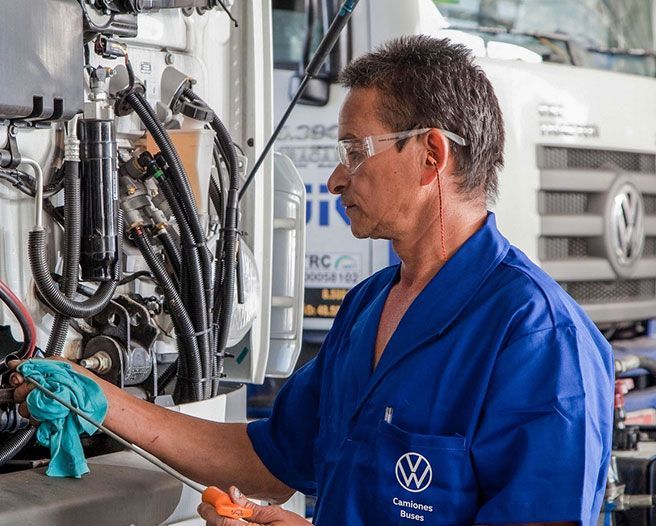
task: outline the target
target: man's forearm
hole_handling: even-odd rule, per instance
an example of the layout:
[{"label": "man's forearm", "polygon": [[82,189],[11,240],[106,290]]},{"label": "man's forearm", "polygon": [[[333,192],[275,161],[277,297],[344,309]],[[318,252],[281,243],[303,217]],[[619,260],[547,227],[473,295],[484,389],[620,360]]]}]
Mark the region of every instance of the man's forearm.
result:
[{"label": "man's forearm", "polygon": [[225,489],[234,484],[251,497],[277,501],[285,500],[294,492],[279,481],[266,469],[253,449],[246,431],[246,424],[225,424],[208,421],[163,408],[136,398],[110,383],[94,378],[101,386],[109,402],[109,410],[104,423],[107,427],[129,441],[150,452],[183,474],[206,485],[215,485]]}]

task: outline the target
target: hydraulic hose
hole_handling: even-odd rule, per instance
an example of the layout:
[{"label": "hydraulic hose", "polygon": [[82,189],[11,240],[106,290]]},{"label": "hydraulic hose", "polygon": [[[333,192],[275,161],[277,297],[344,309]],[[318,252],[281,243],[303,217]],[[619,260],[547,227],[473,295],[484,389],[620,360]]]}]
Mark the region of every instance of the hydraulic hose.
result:
[{"label": "hydraulic hose", "polygon": [[[212,352],[206,302],[203,286],[203,279],[201,263],[197,251],[192,249],[184,251],[184,258],[185,264],[181,266],[180,282],[182,299],[186,300],[182,304],[191,306],[190,310],[198,336],[198,347],[201,353],[202,374],[204,378],[209,378],[212,374],[211,370]],[[176,198],[176,192],[168,177],[163,176],[156,179],[162,192],[167,200],[172,212],[178,223],[182,239],[190,239],[191,230],[182,210],[181,205]],[[211,384],[207,381],[203,387],[206,399],[211,396]]]},{"label": "hydraulic hose", "polygon": [[[119,275],[114,281],[104,282],[100,285],[93,296],[83,301],[79,302],[67,297],[59,288],[51,275],[47,259],[46,240],[46,230],[32,230],[28,236],[28,256],[32,273],[39,292],[50,307],[57,312],[71,318],[87,318],[95,316],[107,307],[115,292],[118,283]],[[119,243],[119,252],[121,252],[123,228],[122,212],[119,211],[118,231]]]},{"label": "hydraulic hose", "polygon": [[[80,254],[81,221],[80,206],[80,180],[79,161],[67,160],[65,166],[64,199],[65,221],[63,264],[63,275],[60,286],[67,298],[73,298],[77,289]],[[46,348],[45,356],[60,356],[63,352],[64,347],[68,332],[69,317],[56,313]]]},{"label": "hydraulic hose", "polygon": [[[224,223],[224,204],[223,191],[221,187],[220,183],[213,174],[210,179],[209,194],[210,200],[212,203],[219,218],[219,221],[221,225]],[[214,163],[218,166],[219,161],[215,152],[214,159]]]},{"label": "hydraulic hose", "polygon": [[[133,92],[126,96],[126,101],[135,111],[153,137],[163,156],[170,168],[170,172],[176,186],[180,191],[180,196],[182,207],[193,234],[194,242],[204,247],[205,239],[202,227],[198,218],[198,213],[192,190],[181,160],[168,135],[145,98],[139,92]],[[206,260],[207,267],[212,266],[207,250],[199,250]]]},{"label": "hydraulic hose", "polygon": [[164,371],[158,376],[158,385],[159,393],[162,394],[166,388],[175,377],[178,368],[178,364],[180,361],[179,359],[174,362],[168,365]]},{"label": "hydraulic hose", "polygon": [[[199,218],[196,205],[188,179],[181,161],[168,135],[145,98],[139,92],[132,92],[126,96],[125,100],[136,112],[160,149],[161,155],[168,166],[168,172],[172,178],[172,189],[166,197],[173,211],[173,201],[179,201],[181,206],[178,214],[174,214],[180,225],[180,219],[184,217],[191,233],[190,237],[182,236],[193,244],[188,254],[191,260],[192,286],[200,286],[203,293],[192,298],[193,312],[196,330],[199,335],[199,345],[203,358],[203,376],[207,378],[212,374],[209,365],[212,361],[209,328],[209,319],[213,293],[212,280],[212,264],[209,250],[207,249],[205,237]],[[211,385],[208,383],[204,386],[206,398],[210,396]],[[199,258],[200,274],[196,276],[195,257]],[[184,288],[184,276],[181,276],[181,284]]]},{"label": "hydraulic hose", "polygon": [[36,432],[36,428],[30,426],[30,428],[18,431],[5,442],[0,450],[0,466],[5,464],[16,456],[30,441]]},{"label": "hydraulic hose", "polygon": [[[141,227],[136,227],[131,230],[132,237],[148,266],[162,290],[166,299],[170,314],[175,326],[179,345],[182,343],[183,347],[180,351],[180,356],[187,358],[180,361],[181,365],[186,361],[189,366],[184,368],[184,374],[189,377],[181,377],[179,372],[177,389],[183,401],[197,401],[203,399],[201,358],[193,323],[183,305],[181,299],[172,282],[162,262],[155,254],[151,244]],[[190,393],[182,386],[188,386]]]},{"label": "hydraulic hose", "polygon": [[[214,111],[214,116],[210,124],[215,133],[229,171],[229,187],[225,212],[224,235],[222,241],[217,242],[217,264],[215,270],[215,281],[213,325],[215,329],[214,344],[214,351],[218,361],[218,373],[222,374],[234,299],[236,276],[239,199],[239,191],[240,179],[237,153],[231,136]],[[188,88],[183,91],[184,96],[191,100],[207,107],[206,103],[192,90]]]},{"label": "hydraulic hose", "polygon": [[170,262],[176,276],[180,276],[182,262],[180,251],[177,245],[169,232],[166,228],[162,228],[156,235],[163,247],[168,259]]},{"label": "hydraulic hose", "polygon": [[200,222],[197,208],[189,181],[179,156],[168,135],[145,98],[139,92],[134,92],[127,96],[126,100],[135,111],[153,137],[162,155],[169,167],[169,172],[178,191],[177,195],[181,202],[183,211],[188,222],[203,265],[203,275],[206,294],[206,302],[210,302],[212,295],[211,256],[206,246],[205,235]]}]

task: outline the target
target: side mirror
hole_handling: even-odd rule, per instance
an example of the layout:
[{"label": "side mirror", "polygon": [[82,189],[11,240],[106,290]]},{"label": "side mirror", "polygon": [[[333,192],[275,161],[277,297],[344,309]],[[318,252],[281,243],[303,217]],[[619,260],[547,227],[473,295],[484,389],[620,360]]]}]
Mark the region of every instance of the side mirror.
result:
[{"label": "side mirror", "polygon": [[[316,78],[312,78],[306,85],[305,89],[297,103],[312,106],[324,106],[329,102],[330,94],[330,81],[326,79]],[[289,96],[291,100],[294,97],[302,79],[301,75],[299,73],[295,73],[290,79],[289,90]]]}]

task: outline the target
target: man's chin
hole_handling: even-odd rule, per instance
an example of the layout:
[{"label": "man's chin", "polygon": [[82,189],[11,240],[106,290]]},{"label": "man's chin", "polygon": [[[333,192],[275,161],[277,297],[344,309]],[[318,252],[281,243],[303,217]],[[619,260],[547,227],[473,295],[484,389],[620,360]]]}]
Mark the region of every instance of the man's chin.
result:
[{"label": "man's chin", "polygon": [[374,231],[360,228],[361,229],[354,228],[353,224],[351,224],[351,231],[353,236],[358,239],[373,239],[371,240],[380,239],[389,239],[389,238],[378,233]]},{"label": "man's chin", "polygon": [[351,223],[350,228],[353,236],[358,239],[365,239],[370,237],[370,233],[366,230],[361,228],[357,228],[353,223]]}]

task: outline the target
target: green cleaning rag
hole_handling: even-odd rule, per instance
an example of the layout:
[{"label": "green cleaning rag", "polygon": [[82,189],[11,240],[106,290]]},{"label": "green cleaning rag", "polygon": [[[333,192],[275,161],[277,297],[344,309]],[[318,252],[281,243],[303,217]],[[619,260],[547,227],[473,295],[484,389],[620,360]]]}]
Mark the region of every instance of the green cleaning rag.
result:
[{"label": "green cleaning rag", "polygon": [[[53,477],[72,477],[79,478],[84,474],[89,472],[79,435],[84,431],[90,435],[97,430],[94,426],[36,388],[27,396],[27,405],[32,417],[41,422],[37,431],[37,440],[44,446],[50,448],[51,458],[46,474]],[[25,376],[33,379],[100,424],[106,416],[108,406],[107,401],[100,387],[91,379],[75,371],[69,363],[51,360],[31,359],[19,365],[18,371]]]}]

